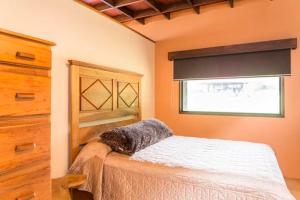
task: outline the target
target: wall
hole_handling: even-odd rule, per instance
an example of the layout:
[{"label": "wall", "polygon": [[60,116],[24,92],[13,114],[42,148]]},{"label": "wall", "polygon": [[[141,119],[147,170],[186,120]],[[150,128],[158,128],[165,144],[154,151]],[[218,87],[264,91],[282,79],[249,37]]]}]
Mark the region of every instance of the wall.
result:
[{"label": "wall", "polygon": [[219,138],[257,142],[269,144],[274,148],[281,167],[285,176],[293,178],[300,178],[300,95],[299,91],[300,81],[300,47],[296,50],[292,51],[292,77],[285,77],[285,118],[244,117],[222,116],[213,116],[178,114],[179,96],[178,82],[172,81],[172,62],[167,60],[167,53],[173,51],[217,46],[295,37],[300,38],[300,19],[299,15],[300,5],[300,1],[294,0],[279,0],[275,1],[263,0],[244,0],[242,1],[237,1],[236,7],[232,9],[226,4],[220,4],[202,8],[200,15],[192,14],[191,11],[175,14],[170,22],[166,20],[150,20],[149,27],[145,28],[134,25],[136,29],[159,41],[156,45],[156,58],[155,87],[156,93],[155,106],[156,117],[164,121],[173,128],[177,134],[182,135],[212,138]]},{"label": "wall", "polygon": [[57,46],[53,48],[52,87],[52,134],[51,139],[52,145],[52,158],[51,162],[52,168],[52,176],[57,177],[65,174],[68,166],[68,135],[69,131],[68,124],[68,68],[66,64],[68,59],[75,59],[105,66],[114,67],[137,72],[144,74],[142,85],[142,89],[143,117],[150,117],[154,115],[154,44],[131,31],[94,12],[71,0],[11,0],[9,1],[0,1],[0,27],[25,34],[27,34],[56,42]]}]

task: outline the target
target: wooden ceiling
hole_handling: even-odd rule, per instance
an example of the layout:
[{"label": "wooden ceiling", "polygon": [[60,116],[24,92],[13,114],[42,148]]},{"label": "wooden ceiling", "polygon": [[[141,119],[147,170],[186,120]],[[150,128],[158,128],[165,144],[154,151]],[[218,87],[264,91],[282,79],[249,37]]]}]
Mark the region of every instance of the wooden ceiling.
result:
[{"label": "wooden ceiling", "polygon": [[145,19],[153,16],[162,15],[166,19],[170,21],[171,17],[170,13],[186,9],[193,9],[196,14],[200,14],[200,7],[211,4],[223,2],[228,4],[230,7],[234,7],[234,0],[77,0],[91,8],[112,18],[122,23],[134,20],[141,24],[145,24]]}]

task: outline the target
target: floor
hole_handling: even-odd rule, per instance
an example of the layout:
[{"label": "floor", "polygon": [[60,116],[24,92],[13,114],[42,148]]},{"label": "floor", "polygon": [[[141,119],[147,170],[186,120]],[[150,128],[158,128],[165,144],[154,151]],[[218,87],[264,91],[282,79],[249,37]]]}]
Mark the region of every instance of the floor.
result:
[{"label": "floor", "polygon": [[286,184],[287,182],[288,187],[294,196],[295,196],[296,200],[300,200],[300,180],[298,179],[299,180],[293,179],[286,179]]}]

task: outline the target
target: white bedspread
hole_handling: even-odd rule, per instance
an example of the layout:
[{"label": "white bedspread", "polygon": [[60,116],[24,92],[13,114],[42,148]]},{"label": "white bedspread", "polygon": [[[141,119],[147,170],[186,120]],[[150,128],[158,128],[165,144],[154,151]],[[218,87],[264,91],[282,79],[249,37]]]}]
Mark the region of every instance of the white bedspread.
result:
[{"label": "white bedspread", "polygon": [[[136,153],[130,157],[131,160],[144,161],[161,164],[173,167],[180,167],[199,170],[203,173],[204,172],[219,174],[224,174],[231,175],[235,178],[228,182],[228,180],[224,180],[223,184],[235,185],[253,189],[266,194],[266,200],[268,195],[273,198],[280,199],[294,199],[287,189],[285,182],[273,151],[270,147],[266,145],[247,142],[231,141],[211,139],[195,138],[190,137],[172,136],[160,142],[150,146]],[[216,178],[219,183],[221,181]]]}]

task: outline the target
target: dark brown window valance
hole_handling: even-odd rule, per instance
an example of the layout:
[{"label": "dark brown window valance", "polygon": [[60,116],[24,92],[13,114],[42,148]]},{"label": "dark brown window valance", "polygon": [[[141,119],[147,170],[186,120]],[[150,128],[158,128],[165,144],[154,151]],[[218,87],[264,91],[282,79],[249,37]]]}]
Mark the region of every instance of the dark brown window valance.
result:
[{"label": "dark brown window valance", "polygon": [[297,39],[286,39],[284,40],[279,40],[263,42],[244,44],[209,48],[176,52],[169,53],[169,60],[174,60],[174,80],[193,79],[220,78],[241,77],[266,76],[274,76],[291,75],[291,49],[295,49],[297,46]]}]

